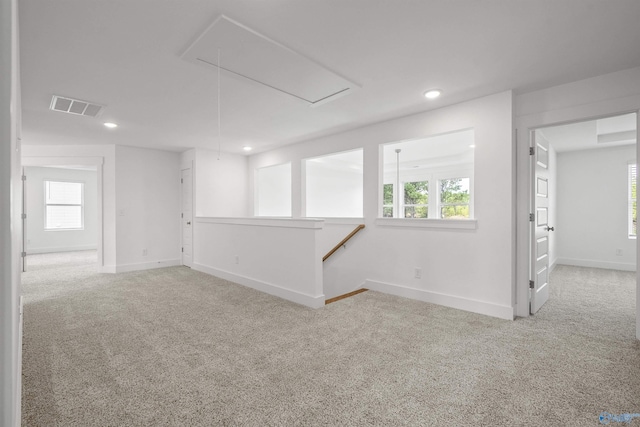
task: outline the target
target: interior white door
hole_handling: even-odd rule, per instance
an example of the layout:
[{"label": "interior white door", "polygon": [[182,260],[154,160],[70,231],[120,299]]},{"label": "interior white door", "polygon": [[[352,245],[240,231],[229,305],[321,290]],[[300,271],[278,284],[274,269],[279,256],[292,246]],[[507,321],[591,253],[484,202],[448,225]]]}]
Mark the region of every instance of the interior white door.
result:
[{"label": "interior white door", "polygon": [[192,250],[193,248],[193,225],[192,227],[193,217],[192,205],[193,198],[192,171],[190,168],[181,170],[181,207],[182,211],[181,215],[182,227],[182,264],[191,268],[193,260]]},{"label": "interior white door", "polygon": [[548,222],[550,205],[549,200],[550,177],[549,170],[549,144],[542,134],[532,131],[533,161],[532,169],[533,173],[532,204],[534,210],[531,225],[531,247],[530,301],[530,313],[535,314],[549,298],[549,231],[553,231]]}]

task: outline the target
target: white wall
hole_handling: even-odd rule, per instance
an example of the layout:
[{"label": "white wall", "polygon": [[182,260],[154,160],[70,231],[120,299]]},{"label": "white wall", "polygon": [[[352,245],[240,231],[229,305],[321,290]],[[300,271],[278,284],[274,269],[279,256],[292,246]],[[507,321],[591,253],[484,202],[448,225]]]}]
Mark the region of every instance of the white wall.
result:
[{"label": "white wall", "polygon": [[[628,208],[627,204],[628,181],[627,169],[628,163],[635,161],[635,146],[628,146],[566,152],[558,154],[558,218],[556,230],[558,245],[558,263],[562,264],[635,271],[636,251],[636,239],[628,239],[627,214]],[[616,255],[616,250],[622,250],[622,256]]]},{"label": "white wall", "polygon": [[213,151],[201,149],[195,149],[193,154],[195,166],[194,181],[194,192],[195,216],[218,217],[243,217],[249,215],[248,204],[248,189],[247,160],[245,156],[222,153],[218,161],[218,153]]},{"label": "white wall", "polygon": [[[342,288],[345,292],[367,284],[381,290],[504,318],[513,318],[514,236],[514,161],[512,138],[512,93],[506,92],[441,109],[367,126],[359,129],[255,155],[249,159],[249,171],[260,167],[292,161],[293,217],[300,216],[303,194],[300,169],[302,159],[364,147],[364,218],[367,228],[361,232],[351,246],[330,258],[333,277],[343,277]],[[475,221],[471,222],[472,229],[458,229],[450,222],[451,228],[439,228],[443,223],[437,220],[420,222],[424,227],[408,227],[405,219],[376,220],[380,195],[379,144],[439,134],[470,128],[475,129]],[[415,267],[422,268],[422,279],[414,279]]]},{"label": "white wall", "polygon": [[145,269],[180,264],[180,157],[179,153],[122,146],[116,146],[116,167],[117,257],[117,272]]},{"label": "white wall", "polygon": [[[26,250],[28,254],[67,251],[96,249],[98,241],[98,209],[97,175],[96,171],[45,167],[25,167],[26,183],[26,210],[27,214],[26,227]],[[84,227],[80,230],[45,230],[45,206],[44,181],[55,180],[78,182],[84,183]]]},{"label": "white wall", "polygon": [[332,168],[325,165],[307,161],[305,169],[306,173],[306,204],[305,209],[307,217],[363,217],[363,212],[363,171]]},{"label": "white wall", "polygon": [[[111,273],[180,264],[180,192],[180,154],[157,150],[109,145],[79,145],[57,146],[32,144],[23,146],[23,163],[28,164],[52,165],[57,164],[75,165],[92,164],[98,159],[101,163],[102,177],[98,176],[98,182],[102,182],[103,260],[102,272]],[[147,249],[147,256],[142,255],[142,249]]]},{"label": "white wall", "polygon": [[19,294],[20,278],[20,264],[18,255],[21,249],[21,222],[20,218],[21,204],[20,160],[19,156],[20,118],[19,47],[18,39],[17,0],[0,1],[0,81],[0,168],[0,426],[20,426],[21,380],[21,333],[22,317]]},{"label": "white wall", "polygon": [[[579,81],[517,96],[515,102],[517,137],[517,243],[517,304],[516,311],[519,316],[529,316],[528,290],[529,240],[529,224],[528,219],[530,204],[530,187],[531,183],[528,152],[530,131],[540,127],[614,115],[640,110],[640,67]],[[637,294],[636,337],[640,338],[640,288]]]},{"label": "white wall", "polygon": [[255,183],[256,193],[254,198],[256,207],[255,216],[291,217],[291,163],[285,163],[285,164],[269,166],[261,168],[255,171]]}]

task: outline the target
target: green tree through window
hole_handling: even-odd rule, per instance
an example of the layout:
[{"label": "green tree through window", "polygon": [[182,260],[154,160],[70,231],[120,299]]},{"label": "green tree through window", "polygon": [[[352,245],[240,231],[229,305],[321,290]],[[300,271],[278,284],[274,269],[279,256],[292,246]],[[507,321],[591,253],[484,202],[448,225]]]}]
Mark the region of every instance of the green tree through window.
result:
[{"label": "green tree through window", "polygon": [[393,184],[383,184],[383,217],[388,218],[393,218]]},{"label": "green tree through window", "polygon": [[469,178],[453,178],[440,180],[441,218],[455,219],[468,218],[470,217],[469,206],[470,201],[469,186]]},{"label": "green tree through window", "polygon": [[428,181],[419,181],[417,182],[408,182],[404,183],[404,214],[405,218],[427,218],[428,216],[429,188]]}]

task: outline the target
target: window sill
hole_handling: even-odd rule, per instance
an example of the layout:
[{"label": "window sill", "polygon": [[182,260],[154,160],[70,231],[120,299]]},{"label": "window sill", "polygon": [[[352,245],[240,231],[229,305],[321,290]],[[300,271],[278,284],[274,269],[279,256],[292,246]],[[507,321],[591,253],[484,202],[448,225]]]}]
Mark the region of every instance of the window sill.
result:
[{"label": "window sill", "polygon": [[405,218],[377,218],[375,222],[377,226],[402,227],[435,229],[460,229],[473,230],[477,229],[477,220],[473,219],[427,219]]}]

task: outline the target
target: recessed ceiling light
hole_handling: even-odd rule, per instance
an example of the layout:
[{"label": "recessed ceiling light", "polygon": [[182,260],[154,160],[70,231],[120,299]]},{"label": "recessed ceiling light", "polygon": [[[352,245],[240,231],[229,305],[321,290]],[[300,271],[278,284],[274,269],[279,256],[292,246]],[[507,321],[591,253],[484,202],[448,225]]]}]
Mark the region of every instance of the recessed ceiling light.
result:
[{"label": "recessed ceiling light", "polygon": [[440,96],[442,92],[441,90],[437,89],[431,89],[433,90],[426,91],[424,94],[424,96],[428,99],[434,99]]},{"label": "recessed ceiling light", "polygon": [[473,144],[468,146],[470,147],[468,148],[475,148],[475,145]]},{"label": "recessed ceiling light", "polygon": [[105,122],[104,125],[105,127],[110,128],[114,128],[118,127],[118,125],[114,123],[110,122]]},{"label": "recessed ceiling light", "polygon": [[244,146],[243,149],[244,151],[248,151],[247,152],[252,150],[252,147],[248,146]]}]

